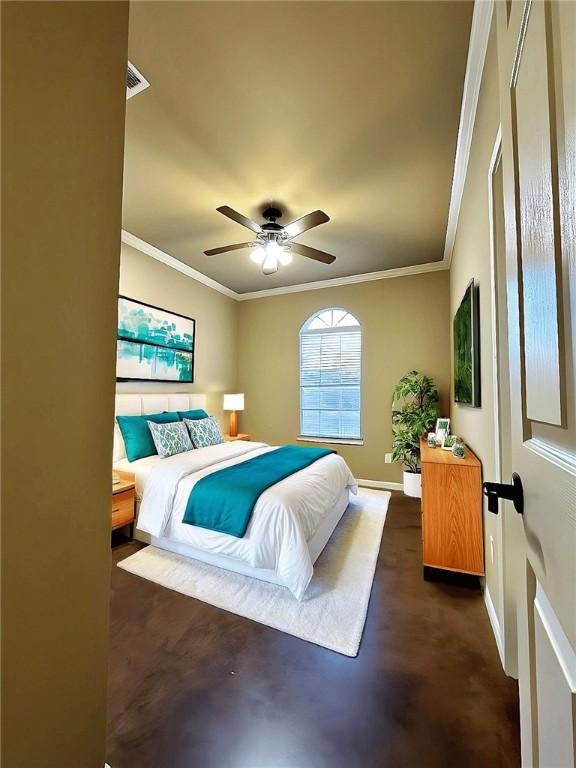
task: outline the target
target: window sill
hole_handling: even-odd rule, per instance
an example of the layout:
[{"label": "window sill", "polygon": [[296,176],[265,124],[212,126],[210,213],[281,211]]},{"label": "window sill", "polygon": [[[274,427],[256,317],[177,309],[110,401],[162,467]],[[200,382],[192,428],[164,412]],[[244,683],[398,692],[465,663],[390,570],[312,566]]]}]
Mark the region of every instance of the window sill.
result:
[{"label": "window sill", "polygon": [[351,445],[364,446],[364,439],[342,438],[328,437],[304,436],[301,435],[297,437],[297,442],[306,442],[330,444]]}]

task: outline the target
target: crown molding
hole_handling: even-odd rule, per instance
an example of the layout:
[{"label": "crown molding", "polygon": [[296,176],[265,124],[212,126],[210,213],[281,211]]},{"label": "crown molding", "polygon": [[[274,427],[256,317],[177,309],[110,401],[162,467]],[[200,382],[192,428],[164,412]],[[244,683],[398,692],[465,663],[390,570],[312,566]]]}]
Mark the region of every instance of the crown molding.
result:
[{"label": "crown molding", "polygon": [[123,243],[132,247],[212,289],[217,291],[237,301],[243,301],[290,293],[294,293],[385,279],[438,271],[447,269],[446,264],[442,261],[374,272],[295,285],[244,293],[238,293],[189,266],[165,252],[123,229],[121,239]]},{"label": "crown molding", "polygon": [[193,268],[156,247],[123,229],[121,235],[121,239],[123,243],[132,247],[195,280],[229,297],[237,300],[239,295],[235,292],[222,284]]},{"label": "crown molding", "polygon": [[446,267],[450,267],[456,234],[461,203],[464,189],[481,83],[493,14],[494,0],[475,0],[464,84],[451,193],[443,260]]},{"label": "crown molding", "polygon": [[445,270],[449,267],[442,261],[438,261],[424,264],[386,270],[318,281],[238,294],[237,295],[238,301],[244,301],[286,294],[317,290],[373,281],[391,278],[395,278]]}]

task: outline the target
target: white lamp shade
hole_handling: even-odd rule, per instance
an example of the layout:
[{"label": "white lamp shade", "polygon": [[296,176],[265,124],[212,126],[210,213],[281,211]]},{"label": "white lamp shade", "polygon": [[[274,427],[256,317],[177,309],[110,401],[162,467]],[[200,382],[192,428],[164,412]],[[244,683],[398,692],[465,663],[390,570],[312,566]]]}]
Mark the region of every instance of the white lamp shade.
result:
[{"label": "white lamp shade", "polygon": [[244,411],[244,393],[238,393],[236,394],[225,394],[223,398],[223,409],[226,411]]}]

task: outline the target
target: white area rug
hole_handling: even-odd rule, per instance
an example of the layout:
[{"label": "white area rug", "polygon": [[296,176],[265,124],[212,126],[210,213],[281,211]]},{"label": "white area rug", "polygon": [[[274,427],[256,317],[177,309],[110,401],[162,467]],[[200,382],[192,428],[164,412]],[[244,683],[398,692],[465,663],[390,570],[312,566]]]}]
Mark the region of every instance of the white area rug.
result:
[{"label": "white area rug", "polygon": [[147,547],[118,563],[118,567],[181,593],[348,656],[357,655],[365,623],[368,604],[390,496],[389,492],[363,489],[352,500],[323,552],[315,564],[313,577],[302,602],[298,602],[286,588],[234,573],[151,546]]}]

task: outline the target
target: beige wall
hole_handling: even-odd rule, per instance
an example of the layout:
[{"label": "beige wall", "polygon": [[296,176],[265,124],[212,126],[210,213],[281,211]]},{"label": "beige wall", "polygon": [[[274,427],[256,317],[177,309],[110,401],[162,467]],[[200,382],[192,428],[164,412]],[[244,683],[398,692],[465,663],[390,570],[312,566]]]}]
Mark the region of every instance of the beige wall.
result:
[{"label": "beige wall", "polygon": [[[480,293],[481,408],[471,408],[452,403],[452,431],[462,436],[482,460],[484,479],[495,478],[495,444],[493,374],[493,355],[495,342],[492,332],[492,293],[490,259],[491,235],[489,216],[489,195],[488,174],[499,124],[499,104],[496,35],[493,27],[490,37],[478,105],[465,186],[459,217],[450,273],[450,296],[451,318],[456,311],[469,281],[473,278],[479,283]],[[502,609],[499,602],[498,577],[498,562],[499,528],[497,518],[486,510],[485,514],[486,582],[499,617]],[[493,538],[495,553],[494,564],[490,555],[490,537]]]},{"label": "beige wall", "polygon": [[196,320],[196,330],[195,381],[192,385],[145,382],[119,382],[117,388],[119,392],[195,392],[208,394],[208,409],[215,415],[222,415],[222,393],[236,391],[237,363],[237,302],[127,245],[122,245],[120,279],[120,293],[141,301],[192,317]]},{"label": "beige wall", "polygon": [[254,438],[275,444],[294,442],[299,434],[299,331],[306,319],[320,309],[333,306],[345,308],[357,316],[362,325],[363,338],[362,415],[363,446],[338,446],[338,450],[347,461],[356,477],[373,480],[400,481],[402,472],[398,466],[384,464],[384,453],[391,450],[391,399],[393,386],[404,373],[414,368],[433,377],[441,392],[443,413],[448,409],[450,384],[448,335],[449,313],[449,272],[442,271],[246,301],[239,304],[239,390],[246,392],[246,409],[240,420],[241,429],[252,433]]},{"label": "beige wall", "polygon": [[128,22],[128,3],[6,3],[2,3],[2,437],[1,475],[2,487],[2,766],[12,768],[102,768],[105,756],[105,710],[110,562],[110,473],[113,438],[108,427],[113,415],[116,301],[118,280]]}]

